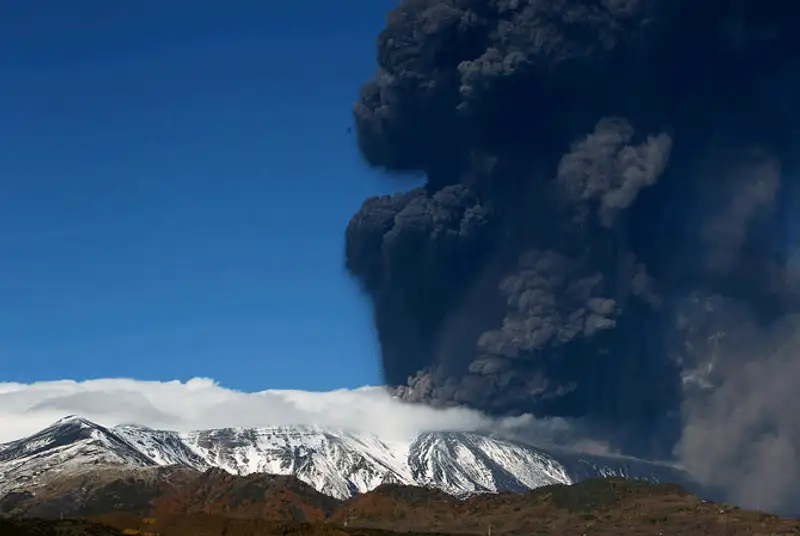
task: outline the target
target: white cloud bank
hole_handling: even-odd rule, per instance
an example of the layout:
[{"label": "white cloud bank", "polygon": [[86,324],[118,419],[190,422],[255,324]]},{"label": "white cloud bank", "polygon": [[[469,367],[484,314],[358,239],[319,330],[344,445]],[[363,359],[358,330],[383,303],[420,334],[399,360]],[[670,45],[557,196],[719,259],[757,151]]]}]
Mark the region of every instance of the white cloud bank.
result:
[{"label": "white cloud bank", "polygon": [[[247,427],[278,425],[321,425],[375,434],[385,438],[406,437],[423,431],[474,431],[479,430],[510,431],[522,425],[530,431],[532,419],[524,417],[495,421],[477,412],[459,408],[441,409],[405,404],[393,398],[382,388],[376,387],[318,392],[271,390],[255,393],[245,393],[225,388],[207,378],[196,378],[185,382],[174,381],[164,382],[124,379],[98,379],[79,382],[68,380],[24,384],[14,383],[0,383],[0,443],[15,440],[40,430],[67,415],[78,415],[105,426],[132,424],[179,431],[240,426]],[[554,424],[550,422],[545,428],[552,428]]]}]

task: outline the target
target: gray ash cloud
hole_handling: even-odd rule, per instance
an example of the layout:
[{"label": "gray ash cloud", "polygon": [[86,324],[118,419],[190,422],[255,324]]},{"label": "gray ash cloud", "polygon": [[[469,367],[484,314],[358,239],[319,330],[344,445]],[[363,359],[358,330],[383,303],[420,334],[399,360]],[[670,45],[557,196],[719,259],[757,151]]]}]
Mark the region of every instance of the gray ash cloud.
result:
[{"label": "gray ash cloud", "polygon": [[[630,453],[665,456],[677,449],[684,460],[700,459],[685,432],[693,422],[721,412],[713,398],[725,392],[743,363],[759,363],[798,304],[789,233],[797,191],[800,88],[800,17],[789,2],[766,0],[403,0],[390,14],[377,42],[378,71],[362,88],[354,113],[359,149],[369,166],[400,175],[426,176],[426,185],[394,195],[368,199],[346,230],[346,266],[372,301],[386,382],[408,399],[435,405],[467,405],[495,415],[524,414],[577,418],[618,448]],[[752,332],[747,356],[736,350],[718,333]],[[729,322],[734,308],[747,329]]]}]

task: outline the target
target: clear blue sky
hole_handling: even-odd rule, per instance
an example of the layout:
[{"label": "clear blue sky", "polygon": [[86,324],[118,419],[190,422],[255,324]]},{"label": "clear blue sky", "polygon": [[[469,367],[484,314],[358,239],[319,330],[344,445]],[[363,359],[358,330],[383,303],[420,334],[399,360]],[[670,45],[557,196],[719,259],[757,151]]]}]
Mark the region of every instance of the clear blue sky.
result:
[{"label": "clear blue sky", "polygon": [[343,232],[348,220],[366,196],[397,188],[363,167],[348,129],[358,87],[375,69],[375,39],[393,2],[386,0],[276,2],[233,0],[144,0],[139,2],[96,0],[7,0],[0,4],[0,382],[128,376],[161,381],[207,375],[230,387],[247,390],[270,388],[326,389],[378,383],[377,350],[366,304],[342,269]]}]

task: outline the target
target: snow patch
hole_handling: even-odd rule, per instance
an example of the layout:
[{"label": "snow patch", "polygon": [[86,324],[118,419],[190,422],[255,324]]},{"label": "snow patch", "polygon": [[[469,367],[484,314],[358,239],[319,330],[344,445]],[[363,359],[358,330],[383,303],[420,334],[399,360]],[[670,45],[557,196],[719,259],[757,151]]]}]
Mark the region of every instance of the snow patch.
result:
[{"label": "snow patch", "polygon": [[551,484],[567,484],[597,476],[619,476],[657,481],[683,482],[685,475],[672,467],[623,458],[591,456],[567,452],[552,452],[486,435],[464,432],[423,432],[408,440],[385,440],[373,435],[315,426],[282,426],[255,428],[227,428],[181,433],[132,425],[106,428],[72,415],[29,437],[0,446],[0,494],[33,487],[57,476],[74,474],[106,466],[137,468],[165,466],[181,466],[201,471],[217,467],[237,476],[258,473],[294,476],[326,494],[343,500],[371,490],[384,483],[392,483],[431,487],[462,498],[476,494],[527,490]]}]

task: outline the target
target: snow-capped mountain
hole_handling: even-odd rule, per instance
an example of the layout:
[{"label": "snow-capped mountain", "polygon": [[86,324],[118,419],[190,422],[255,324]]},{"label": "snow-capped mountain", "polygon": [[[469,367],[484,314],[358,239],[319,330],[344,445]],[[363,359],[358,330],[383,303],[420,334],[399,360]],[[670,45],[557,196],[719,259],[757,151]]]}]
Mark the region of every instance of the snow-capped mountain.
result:
[{"label": "snow-capped mountain", "polygon": [[394,483],[438,488],[456,496],[503,491],[521,491],[555,483],[570,483],[596,476],[617,476],[684,483],[688,481],[685,474],[672,467],[626,458],[592,456],[570,452],[548,451],[482,434],[449,432],[420,434],[411,440],[390,442],[374,436],[309,426],[289,426],[243,429],[222,429],[180,433],[130,425],[107,428],[78,417],[68,417],[31,436],[0,446],[0,494],[32,488],[57,478],[104,468],[132,469],[174,465],[200,470],[220,468],[233,474],[265,473],[295,476],[325,494],[342,499],[371,490],[383,483]]}]

